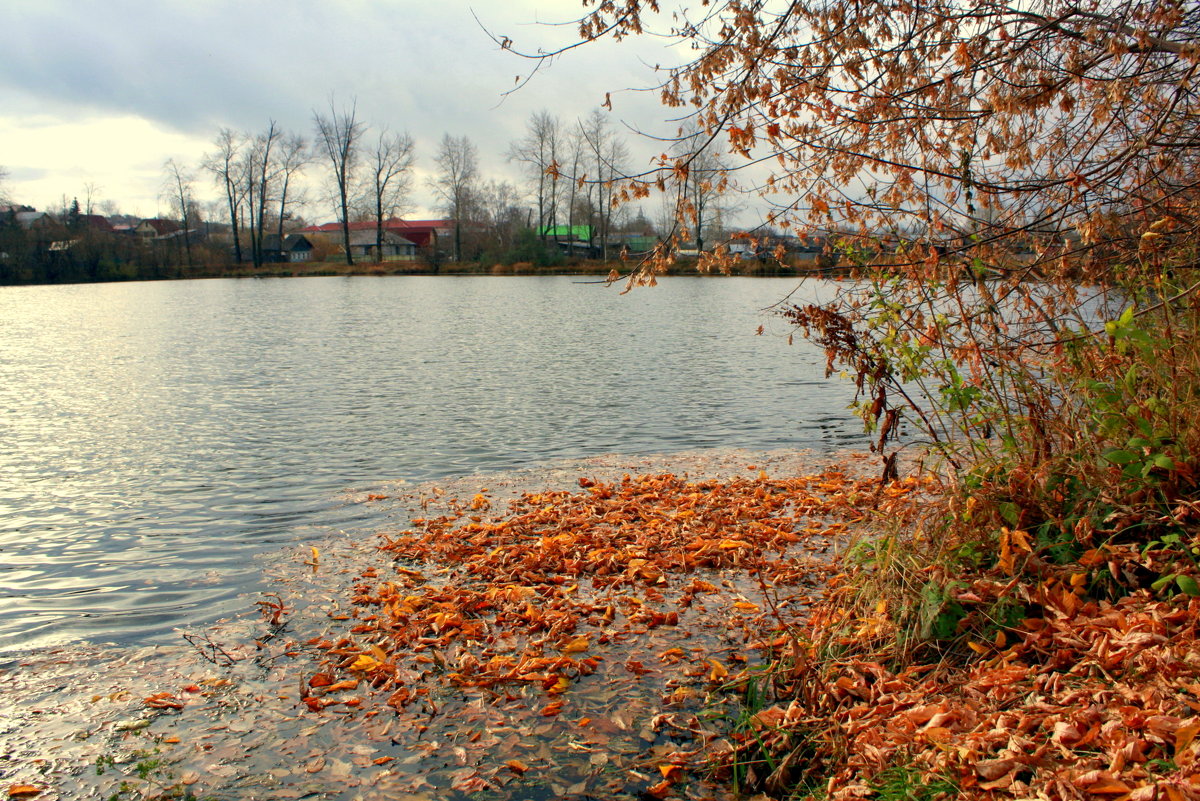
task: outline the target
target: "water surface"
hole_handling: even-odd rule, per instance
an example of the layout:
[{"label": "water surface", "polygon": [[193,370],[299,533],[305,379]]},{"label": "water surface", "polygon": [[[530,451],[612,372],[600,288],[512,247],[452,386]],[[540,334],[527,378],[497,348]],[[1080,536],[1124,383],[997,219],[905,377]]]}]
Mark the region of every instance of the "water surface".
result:
[{"label": "water surface", "polygon": [[0,650],[82,639],[143,645],[175,639],[174,628],[202,624],[246,607],[238,594],[262,588],[256,556],[336,530],[372,531],[374,512],[346,497],[394,480],[421,481],[608,453],[647,454],[715,447],[764,449],[845,446],[860,442],[859,428],[846,409],[853,393],[848,383],[823,379],[824,357],[806,344],[786,345],[786,330],[759,313],[796,287],[792,279],[672,278],[631,294],[566,277],[360,277],[204,281],[0,288]]}]

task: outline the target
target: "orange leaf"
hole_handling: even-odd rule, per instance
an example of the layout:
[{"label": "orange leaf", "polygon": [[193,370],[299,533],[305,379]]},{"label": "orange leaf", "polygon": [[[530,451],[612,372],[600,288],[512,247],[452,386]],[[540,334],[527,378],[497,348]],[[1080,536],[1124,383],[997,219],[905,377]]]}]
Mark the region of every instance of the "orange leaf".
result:
[{"label": "orange leaf", "polygon": [[669,793],[673,783],[670,781],[665,779],[658,784],[646,790],[645,793],[656,798],[663,798]]},{"label": "orange leaf", "polygon": [[1200,721],[1186,726],[1180,727],[1175,734],[1175,752],[1177,755],[1189,747],[1200,731]]},{"label": "orange leaf", "polygon": [[561,711],[562,705],[562,701],[556,701],[549,704],[540,711],[539,715],[549,717],[558,715]]},{"label": "orange leaf", "polygon": [[10,787],[8,792],[10,797],[17,798],[29,798],[41,794],[43,790],[33,785],[23,784],[15,784]]},{"label": "orange leaf", "polygon": [[516,759],[506,760],[505,764],[514,774],[521,775],[529,770],[528,766],[519,760]]},{"label": "orange leaf", "polygon": [[323,687],[327,687],[333,684],[333,679],[328,674],[322,673],[317,673],[311,677],[308,683],[310,687],[316,688]]},{"label": "orange leaf", "polygon": [[1123,795],[1131,792],[1132,790],[1128,785],[1121,781],[1114,779],[1100,779],[1084,788],[1088,793],[1100,795]]},{"label": "orange leaf", "polygon": [[658,765],[658,769],[665,780],[673,782],[678,782],[682,777],[682,768],[680,765],[667,763]]},{"label": "orange leaf", "polygon": [[728,670],[718,661],[714,659],[710,659],[709,662],[712,667],[709,677],[709,681],[718,681],[728,676]]}]

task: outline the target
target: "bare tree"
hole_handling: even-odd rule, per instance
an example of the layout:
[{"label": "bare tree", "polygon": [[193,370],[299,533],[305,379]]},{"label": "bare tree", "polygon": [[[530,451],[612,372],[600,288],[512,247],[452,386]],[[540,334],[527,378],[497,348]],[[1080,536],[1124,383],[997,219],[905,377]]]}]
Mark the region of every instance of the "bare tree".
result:
[{"label": "bare tree", "polygon": [[467,136],[453,137],[447,133],[443,136],[435,161],[438,168],[438,175],[430,181],[430,187],[444,203],[443,207],[455,222],[455,260],[460,261],[462,257],[462,223],[468,216],[468,211],[478,178],[478,158],[476,149]]},{"label": "bare tree", "polygon": [[545,110],[533,114],[528,121],[526,134],[522,139],[512,143],[508,153],[508,159],[525,165],[529,178],[531,190],[536,201],[538,217],[537,226],[541,238],[545,242],[547,229],[556,225],[560,150],[562,135],[562,126],[560,120]]},{"label": "bare tree", "polygon": [[[564,203],[567,209],[568,230],[573,232],[579,217],[578,202],[580,191],[584,188],[583,175],[586,156],[586,144],[580,126],[574,126],[565,137],[566,174],[569,179],[561,189]],[[567,236],[573,239],[573,233]],[[585,219],[591,219],[589,214]]]},{"label": "bare tree", "polygon": [[255,267],[261,267],[264,261],[263,242],[267,206],[271,201],[270,193],[276,170],[273,156],[276,146],[282,135],[274,120],[270,120],[265,132],[253,137],[243,155],[243,176],[245,183],[245,193],[248,215],[248,228],[250,240],[252,261]]},{"label": "bare tree", "polygon": [[244,141],[242,136],[228,128],[221,128],[214,143],[217,150],[204,156],[202,168],[211,174],[214,180],[223,191],[230,222],[236,263],[241,263],[242,259],[239,225],[242,205],[245,195],[244,183],[242,179],[243,163],[240,155]]},{"label": "bare tree", "polygon": [[510,249],[513,245],[517,231],[524,226],[523,213],[520,205],[522,198],[517,188],[511,182],[490,180],[477,187],[474,205],[483,223],[487,225],[487,236],[495,250],[502,251]]},{"label": "bare tree", "polygon": [[360,141],[366,129],[365,125],[356,119],[356,101],[352,101],[349,109],[336,110],[333,97],[330,97],[328,115],[313,111],[313,120],[317,135],[315,145],[319,152],[327,159],[336,187],[339,209],[343,232],[343,243],[347,265],[354,265],[350,245],[350,193],[359,159]]},{"label": "bare tree", "polygon": [[187,266],[190,272],[192,265],[192,255],[190,243],[190,232],[196,207],[194,195],[194,175],[172,158],[164,164],[165,176],[162,190],[162,194],[175,214],[180,218],[182,225],[182,236],[185,248]]},{"label": "bare tree", "polygon": [[589,192],[595,192],[594,206],[596,219],[595,233],[599,236],[602,258],[607,259],[608,236],[612,221],[613,205],[613,185],[622,174],[628,155],[627,147],[611,128],[607,116],[596,108],[589,117],[580,123],[580,129],[587,155],[587,168],[590,172],[585,178],[589,186]]},{"label": "bare tree", "polygon": [[408,134],[390,133],[385,129],[379,135],[377,143],[369,155],[370,187],[373,214],[376,224],[376,258],[382,257],[385,214],[389,217],[404,210],[411,184],[411,175],[414,162],[414,142]]},{"label": "bare tree", "polygon": [[295,205],[299,199],[301,203],[303,198],[297,198],[292,186],[293,178],[302,171],[311,161],[308,144],[304,137],[298,134],[287,136],[281,142],[277,173],[278,191],[278,237],[282,246],[284,231],[284,223],[288,216],[289,204]]},{"label": "bare tree", "polygon": [[101,189],[94,181],[89,181],[84,184],[85,202],[84,213],[89,216],[93,214],[94,207],[98,200]]},{"label": "bare tree", "polygon": [[696,251],[703,252],[705,248],[705,233],[716,224],[717,229],[730,210],[725,200],[730,187],[730,160],[724,152],[713,146],[706,134],[691,124],[683,127],[678,142],[679,155],[670,174],[676,189],[674,217],[678,220],[689,222]]},{"label": "bare tree", "polygon": [[9,196],[7,182],[10,174],[7,169],[0,165],[0,202],[9,202]]}]

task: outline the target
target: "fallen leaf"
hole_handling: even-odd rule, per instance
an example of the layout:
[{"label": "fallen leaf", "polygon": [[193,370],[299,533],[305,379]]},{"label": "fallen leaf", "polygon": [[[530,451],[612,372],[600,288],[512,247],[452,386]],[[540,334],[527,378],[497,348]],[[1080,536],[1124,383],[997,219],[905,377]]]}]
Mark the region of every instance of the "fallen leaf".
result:
[{"label": "fallen leaf", "polygon": [[570,641],[560,649],[562,653],[566,654],[579,653],[587,650],[590,646],[590,639],[585,636],[580,636]]}]

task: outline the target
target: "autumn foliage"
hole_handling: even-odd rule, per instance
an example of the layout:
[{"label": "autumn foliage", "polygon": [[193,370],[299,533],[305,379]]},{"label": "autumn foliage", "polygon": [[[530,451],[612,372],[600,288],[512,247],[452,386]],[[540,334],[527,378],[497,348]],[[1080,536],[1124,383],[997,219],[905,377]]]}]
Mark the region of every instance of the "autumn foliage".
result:
[{"label": "autumn foliage", "polygon": [[[950,480],[940,501],[898,520],[887,537],[862,540],[804,634],[807,650],[790,658],[792,677],[778,682],[779,703],[758,712],[729,769],[734,779],[775,796],[887,797],[1196,798],[1197,660],[1194,626],[1200,493],[1200,321],[1197,67],[1200,63],[1200,5],[1179,0],[1002,3],[822,2],[758,3],[724,0],[688,8],[649,0],[599,0],[579,22],[582,40],[658,33],[690,47],[696,57],[663,70],[661,98],[705,134],[688,154],[667,157],[624,189],[627,197],[645,197],[665,176],[686,174],[705,148],[720,148],[741,161],[722,177],[756,187],[774,227],[821,239],[849,278],[778,307],[790,330],[824,349],[829,373],[848,373],[860,391],[856,406],[891,476],[905,453],[923,452]],[[670,253],[633,271],[630,286],[649,284]],[[697,218],[685,197],[678,209],[682,224]]]}]

